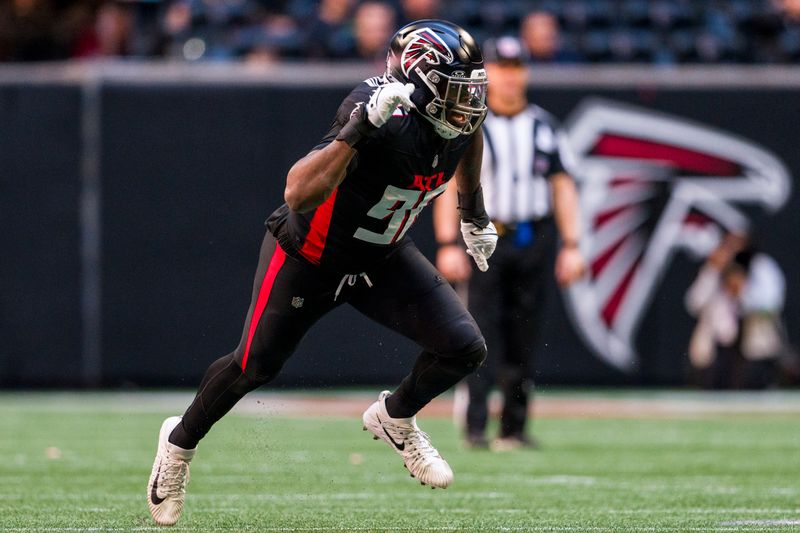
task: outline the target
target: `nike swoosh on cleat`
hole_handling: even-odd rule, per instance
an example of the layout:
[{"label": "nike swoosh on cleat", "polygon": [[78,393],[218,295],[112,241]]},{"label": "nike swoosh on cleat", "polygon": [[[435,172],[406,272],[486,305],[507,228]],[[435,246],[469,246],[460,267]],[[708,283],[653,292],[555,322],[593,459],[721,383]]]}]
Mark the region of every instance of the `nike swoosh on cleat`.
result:
[{"label": "nike swoosh on cleat", "polygon": [[158,480],[160,472],[161,462],[159,462],[158,470],[155,477],[151,491],[151,500],[154,505],[158,505],[162,503],[166,498],[159,498],[157,495]]},{"label": "nike swoosh on cleat", "polygon": [[376,415],[376,417],[381,424],[381,427],[391,443],[395,446],[397,450],[402,451],[404,450],[405,446],[405,445],[404,441],[398,444],[386,430],[382,425],[382,421],[380,420],[379,416]]}]

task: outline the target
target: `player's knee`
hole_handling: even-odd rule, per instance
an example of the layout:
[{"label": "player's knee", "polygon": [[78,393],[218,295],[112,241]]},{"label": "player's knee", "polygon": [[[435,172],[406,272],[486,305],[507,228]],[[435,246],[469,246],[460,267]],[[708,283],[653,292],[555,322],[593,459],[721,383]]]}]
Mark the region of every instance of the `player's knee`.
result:
[{"label": "player's knee", "polygon": [[481,339],[479,344],[474,347],[463,358],[465,365],[471,372],[479,368],[485,362],[487,355],[487,350],[485,342]]},{"label": "player's knee", "polygon": [[482,337],[480,337],[463,348],[454,352],[447,358],[457,363],[461,368],[464,375],[473,372],[481,366],[485,360],[487,355],[487,351],[485,343]]},{"label": "player's knee", "polygon": [[252,390],[261,386],[273,380],[280,371],[285,360],[284,358],[270,357],[268,355],[253,351],[249,353],[247,359],[241,355],[236,358],[237,364],[244,378],[242,385],[248,387]]}]

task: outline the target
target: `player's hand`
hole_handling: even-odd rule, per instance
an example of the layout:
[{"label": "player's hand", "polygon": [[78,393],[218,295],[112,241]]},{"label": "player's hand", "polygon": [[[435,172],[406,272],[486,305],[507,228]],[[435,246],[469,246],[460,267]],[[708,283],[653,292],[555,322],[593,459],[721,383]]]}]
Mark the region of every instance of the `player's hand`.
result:
[{"label": "player's hand", "polygon": [[401,105],[409,110],[415,107],[410,98],[415,88],[413,83],[404,84],[399,82],[391,82],[377,88],[372,94],[366,106],[368,120],[374,127],[381,127],[387,122],[394,112],[397,107]]},{"label": "player's hand", "polygon": [[467,247],[467,254],[473,257],[479,270],[483,272],[487,271],[489,267],[488,260],[495,250],[498,238],[497,231],[493,223],[489,222],[487,226],[482,228],[471,222],[461,221],[461,229],[462,235]]},{"label": "player's hand", "polygon": [[570,285],[582,277],[586,269],[584,258],[576,246],[562,248],[559,252],[556,260],[555,275],[558,284],[563,287]]},{"label": "player's hand", "polygon": [[454,283],[468,281],[472,271],[469,262],[469,258],[463,249],[459,244],[449,244],[440,247],[437,252],[436,259],[436,267],[448,281]]}]

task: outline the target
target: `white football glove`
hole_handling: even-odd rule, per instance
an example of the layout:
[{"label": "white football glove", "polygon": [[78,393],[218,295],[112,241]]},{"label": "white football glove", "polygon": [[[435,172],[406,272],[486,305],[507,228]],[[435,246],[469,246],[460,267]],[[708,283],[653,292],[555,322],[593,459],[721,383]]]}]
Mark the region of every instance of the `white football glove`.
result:
[{"label": "white football glove", "polygon": [[481,228],[471,222],[467,222],[461,221],[461,230],[463,238],[467,247],[467,254],[473,257],[479,270],[483,272],[487,271],[489,267],[488,260],[493,253],[496,247],[498,237],[496,227],[490,222],[486,228]]},{"label": "white football glove", "polygon": [[415,88],[413,83],[404,84],[399,82],[391,82],[377,88],[372,94],[366,106],[367,116],[370,123],[376,127],[381,127],[388,121],[397,107],[401,105],[410,110],[415,107],[410,98]]}]

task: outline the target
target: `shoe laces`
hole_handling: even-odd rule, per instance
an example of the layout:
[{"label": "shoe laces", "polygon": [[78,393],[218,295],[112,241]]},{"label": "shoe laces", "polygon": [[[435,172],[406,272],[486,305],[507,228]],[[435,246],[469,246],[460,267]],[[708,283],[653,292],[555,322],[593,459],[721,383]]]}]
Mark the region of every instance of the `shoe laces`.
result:
[{"label": "shoe laces", "polygon": [[417,451],[423,455],[434,454],[438,456],[438,451],[433,446],[430,438],[428,434],[421,430],[416,429],[409,432],[407,440],[410,444],[412,451]]},{"label": "shoe laces", "polygon": [[189,479],[189,463],[183,460],[168,457],[166,461],[159,480],[159,488],[163,489],[164,496],[177,496],[185,493],[185,489]]},{"label": "shoe laces", "polygon": [[394,429],[400,434],[406,444],[407,450],[409,454],[416,458],[427,460],[433,457],[439,457],[438,452],[431,442],[430,436],[426,433],[413,425],[405,426],[395,425]]}]

